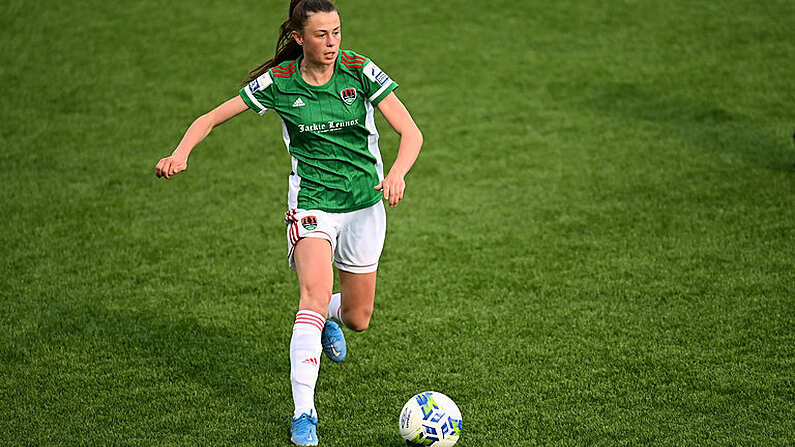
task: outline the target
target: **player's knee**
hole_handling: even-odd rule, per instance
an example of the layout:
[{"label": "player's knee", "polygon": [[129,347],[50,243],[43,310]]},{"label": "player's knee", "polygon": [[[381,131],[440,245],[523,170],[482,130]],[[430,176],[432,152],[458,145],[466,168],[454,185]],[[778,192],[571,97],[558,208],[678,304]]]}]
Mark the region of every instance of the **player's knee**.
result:
[{"label": "player's knee", "polygon": [[372,314],[372,309],[357,309],[356,311],[350,312],[350,315],[346,315],[343,317],[345,322],[346,327],[354,331],[358,332],[362,332],[368,329],[370,321]]},{"label": "player's knee", "polygon": [[361,332],[366,331],[369,327],[369,318],[367,319],[358,319],[354,320],[350,323],[346,321],[345,323],[348,328],[354,330],[352,331]]}]

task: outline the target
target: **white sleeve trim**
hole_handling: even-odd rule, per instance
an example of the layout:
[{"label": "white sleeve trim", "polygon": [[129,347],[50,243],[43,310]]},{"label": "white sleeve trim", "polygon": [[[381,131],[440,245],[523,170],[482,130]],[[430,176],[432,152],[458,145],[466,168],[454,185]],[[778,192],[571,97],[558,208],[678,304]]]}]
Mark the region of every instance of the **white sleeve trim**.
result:
[{"label": "white sleeve trim", "polygon": [[384,84],[378,91],[369,98],[369,101],[372,103],[374,99],[378,97],[380,95],[389,87],[393,84],[393,82],[389,82],[389,83]]},{"label": "white sleeve trim", "polygon": [[263,115],[268,109],[258,101],[254,95],[253,96],[254,91],[262,90],[266,88],[271,85],[273,81],[268,72],[266,72],[247,85],[245,89],[246,94],[253,104],[261,109],[257,112],[259,115]]},{"label": "white sleeve trim", "polygon": [[375,64],[370,60],[365,66],[363,70],[366,77],[375,84],[381,85],[378,91],[368,98],[371,102],[384,92],[384,90],[390,87],[394,81]]},{"label": "white sleeve trim", "polygon": [[247,85],[245,88],[245,92],[247,95],[250,101],[256,106],[260,108],[261,109],[256,112],[260,115],[263,115],[267,110],[267,108],[262,105],[253,95],[249,87]]}]

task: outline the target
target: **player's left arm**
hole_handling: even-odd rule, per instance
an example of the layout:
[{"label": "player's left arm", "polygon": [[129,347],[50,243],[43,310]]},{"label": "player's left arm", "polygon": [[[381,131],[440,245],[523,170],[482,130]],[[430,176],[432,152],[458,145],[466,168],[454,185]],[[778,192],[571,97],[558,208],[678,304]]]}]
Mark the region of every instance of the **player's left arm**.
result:
[{"label": "player's left arm", "polygon": [[404,194],[405,188],[405,177],[418,157],[423,141],[423,136],[410,114],[394,92],[390,92],[377,106],[389,124],[400,137],[400,143],[396,159],[384,180],[375,187],[376,190],[383,191],[383,195],[391,207],[397,206]]}]

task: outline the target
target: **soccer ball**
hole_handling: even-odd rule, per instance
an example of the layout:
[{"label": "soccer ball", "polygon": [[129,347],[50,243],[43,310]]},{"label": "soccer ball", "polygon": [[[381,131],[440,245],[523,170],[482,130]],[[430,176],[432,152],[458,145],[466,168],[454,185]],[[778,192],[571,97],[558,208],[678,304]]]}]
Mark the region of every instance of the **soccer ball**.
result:
[{"label": "soccer ball", "polygon": [[454,445],[460,437],[462,426],[462,419],[460,411],[454,402],[447,396],[439,392],[429,391],[415,395],[404,405],[400,415],[400,433],[408,446],[415,447],[431,446],[436,447],[449,447]]}]

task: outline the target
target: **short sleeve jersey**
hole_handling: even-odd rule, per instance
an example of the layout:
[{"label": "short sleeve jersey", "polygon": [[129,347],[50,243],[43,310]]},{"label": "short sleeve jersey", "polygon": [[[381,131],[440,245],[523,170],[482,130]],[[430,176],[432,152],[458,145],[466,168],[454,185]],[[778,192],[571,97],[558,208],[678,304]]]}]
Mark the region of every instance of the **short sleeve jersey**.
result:
[{"label": "short sleeve jersey", "polygon": [[311,85],[304,81],[299,71],[301,59],[284,62],[272,68],[240,90],[240,95],[249,108],[262,115],[269,109],[275,110],[282,122],[284,142],[292,158],[292,169],[289,180],[288,206],[292,209],[317,209],[328,212],[344,213],[368,207],[381,200],[382,194],[373,188],[383,179],[383,165],[378,144],[378,134],[374,120],[374,107],[399,85],[368,58],[346,50],[339,53],[331,80],[322,86]]}]

